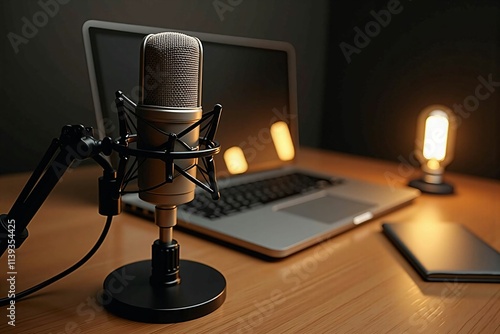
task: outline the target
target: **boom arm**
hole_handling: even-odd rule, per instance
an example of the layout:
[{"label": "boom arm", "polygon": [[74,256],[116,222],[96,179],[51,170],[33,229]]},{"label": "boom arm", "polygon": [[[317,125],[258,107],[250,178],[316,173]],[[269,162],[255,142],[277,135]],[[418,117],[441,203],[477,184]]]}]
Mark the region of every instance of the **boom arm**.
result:
[{"label": "boom arm", "polygon": [[[0,215],[0,256],[4,253],[9,244],[14,244],[17,249],[29,235],[26,228],[50,193],[74,161],[92,158],[104,168],[104,174],[100,181],[100,187],[104,184],[104,190],[100,189],[100,195],[103,191],[115,193],[110,196],[100,196],[101,201],[119,200],[119,188],[116,184],[116,173],[104,157],[100,155],[102,148],[102,143],[92,137],[92,128],[86,128],[81,125],[68,125],[63,127],[59,138],[53,140],[39,164],[27,182],[8,214]],[[106,215],[110,214],[115,215],[120,212],[101,212],[101,208],[119,207],[119,203],[111,205],[100,202],[100,213]]]}]

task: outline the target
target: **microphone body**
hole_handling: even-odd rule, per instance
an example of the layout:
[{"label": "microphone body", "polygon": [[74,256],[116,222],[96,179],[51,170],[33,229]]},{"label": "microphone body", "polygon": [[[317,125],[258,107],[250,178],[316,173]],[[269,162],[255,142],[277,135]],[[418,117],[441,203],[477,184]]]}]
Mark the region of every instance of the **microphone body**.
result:
[{"label": "microphone body", "polygon": [[[202,66],[202,59],[203,55],[201,43],[197,38],[174,32],[167,32],[147,36],[144,40],[141,49],[141,67],[140,78],[141,96],[136,109],[138,120],[137,128],[138,148],[148,150],[166,150],[174,152],[198,150],[199,126],[188,132],[180,139],[183,143],[175,140],[175,136],[201,119],[202,115],[201,98]],[[140,191],[139,195],[141,199],[159,206],[176,206],[193,200],[196,186],[183,176],[176,177],[173,168],[173,161],[163,161],[155,159],[142,159],[139,163],[138,185]],[[197,158],[185,159],[175,163],[195,178]],[[174,172],[174,178],[169,180],[169,171],[171,176]]]}]

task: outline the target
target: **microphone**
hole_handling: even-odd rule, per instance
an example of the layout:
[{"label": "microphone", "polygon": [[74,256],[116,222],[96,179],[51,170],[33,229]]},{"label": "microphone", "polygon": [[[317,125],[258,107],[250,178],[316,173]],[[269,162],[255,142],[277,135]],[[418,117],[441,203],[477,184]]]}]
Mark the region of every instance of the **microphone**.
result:
[{"label": "microphone", "polygon": [[[136,155],[138,163],[138,185],[140,198],[155,205],[155,223],[160,228],[159,239],[152,244],[152,259],[131,263],[115,270],[104,280],[105,308],[116,315],[135,321],[158,323],[168,323],[190,320],[206,315],[221,306],[226,296],[226,280],[218,270],[204,264],[188,260],[180,260],[180,246],[173,237],[173,228],[177,222],[177,206],[194,199],[196,184],[212,193],[212,198],[217,199],[219,195],[215,178],[214,153],[218,153],[219,145],[214,140],[222,106],[216,105],[211,113],[203,114],[201,104],[202,68],[203,49],[199,39],[178,32],[165,32],[146,36],[140,50],[140,96],[137,106],[117,91],[117,106],[120,114],[123,109],[123,100],[134,106],[137,119],[137,149],[129,148],[125,143],[129,137],[124,130],[118,144],[108,143],[124,157],[120,162],[128,160],[128,155]],[[125,275],[132,279],[117,290],[116,279]],[[211,182],[209,187],[196,179],[197,169]],[[200,137],[200,124],[211,118],[212,122],[207,126],[201,127],[208,130],[206,136]],[[200,158],[207,170],[197,166]]]},{"label": "microphone", "polygon": [[[176,135],[202,118],[201,95],[201,82],[202,46],[199,39],[178,32],[165,32],[146,36],[141,46],[140,83],[141,94],[136,110],[137,120],[137,144],[139,149],[146,150],[192,151],[198,149],[199,125],[184,136],[182,144],[177,139]],[[174,161],[163,161],[155,159],[141,158],[139,162],[138,184],[140,199],[156,204],[155,221],[160,229],[159,243],[170,244],[175,242],[172,238],[172,228],[176,224],[177,212],[176,206],[194,200],[195,184],[186,178],[181,176],[174,178],[172,165]],[[180,168],[187,171],[192,177],[196,177],[196,168],[197,158],[183,160],[177,163]],[[167,280],[178,280],[179,276],[173,274]],[[175,272],[174,268],[168,272]]]},{"label": "microphone", "polygon": [[[171,32],[167,32],[147,36],[142,43],[141,50],[140,83],[141,95],[136,110],[138,121],[137,127],[138,148],[147,150],[164,149],[173,143],[172,135],[178,134],[201,119],[202,114],[201,99],[202,67],[202,46],[199,39],[181,33]],[[172,166],[167,166],[164,161],[146,158],[140,161],[138,180],[140,198],[148,202],[165,207],[170,207],[189,202],[194,199],[195,185],[184,177],[177,177],[173,181],[165,171]],[[198,147],[199,125],[183,137],[184,145],[176,141],[170,149],[174,151],[189,151]],[[181,169],[188,169],[189,174],[196,178],[196,167],[197,159],[185,159],[177,164]]]}]

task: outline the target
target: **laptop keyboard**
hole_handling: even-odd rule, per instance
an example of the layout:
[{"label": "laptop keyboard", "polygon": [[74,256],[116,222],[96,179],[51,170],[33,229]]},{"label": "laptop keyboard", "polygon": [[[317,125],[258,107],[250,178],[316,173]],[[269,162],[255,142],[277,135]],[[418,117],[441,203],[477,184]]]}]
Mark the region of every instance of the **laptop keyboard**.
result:
[{"label": "laptop keyboard", "polygon": [[183,210],[190,213],[203,216],[210,219],[214,219],[240,212],[275,201],[299,194],[320,189],[341,183],[341,179],[327,179],[296,172],[285,175],[237,185],[220,189],[221,198],[217,201],[213,201],[207,193],[198,193],[193,201],[183,205]]}]

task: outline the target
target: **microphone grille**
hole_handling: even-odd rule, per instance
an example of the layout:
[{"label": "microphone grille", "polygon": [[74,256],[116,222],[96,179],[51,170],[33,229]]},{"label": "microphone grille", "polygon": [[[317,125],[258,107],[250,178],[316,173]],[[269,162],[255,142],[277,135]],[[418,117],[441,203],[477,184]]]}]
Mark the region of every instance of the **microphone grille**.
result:
[{"label": "microphone grille", "polygon": [[168,107],[173,107],[190,108],[199,107],[201,99],[200,80],[201,47],[198,39],[181,33],[171,32],[165,32],[148,36],[143,46],[143,76],[142,80],[143,90],[143,103],[147,105],[152,105]]}]

